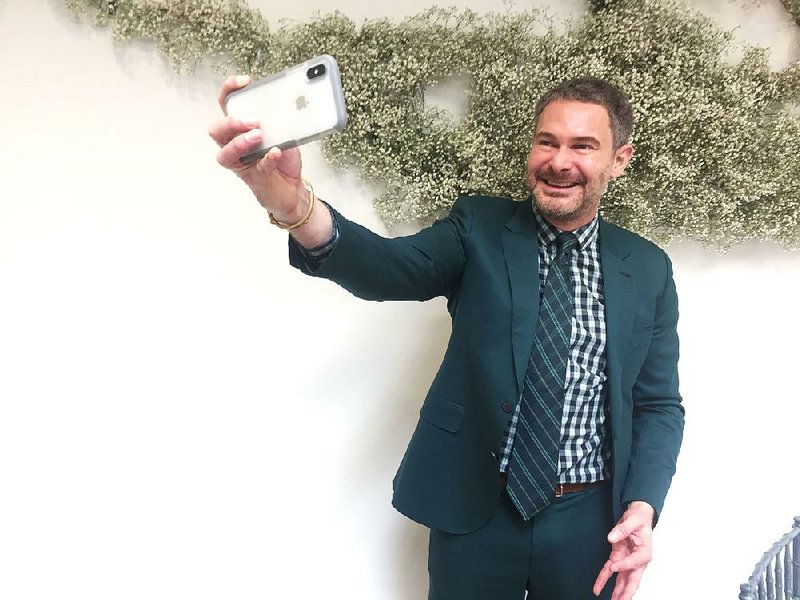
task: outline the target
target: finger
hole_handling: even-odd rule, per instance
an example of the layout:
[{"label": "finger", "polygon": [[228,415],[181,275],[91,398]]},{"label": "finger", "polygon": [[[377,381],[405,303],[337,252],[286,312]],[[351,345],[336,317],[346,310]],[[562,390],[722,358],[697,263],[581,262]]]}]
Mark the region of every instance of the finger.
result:
[{"label": "finger", "polygon": [[609,557],[597,578],[593,590],[597,596],[600,593],[614,573],[611,569],[611,565],[623,559],[629,555],[631,551],[626,542],[613,544]]},{"label": "finger", "polygon": [[255,168],[264,175],[269,175],[275,170],[277,163],[282,158],[282,153],[281,149],[277,147],[273,147],[268,151],[266,155],[259,160]]},{"label": "finger", "polygon": [[628,536],[630,532],[626,529],[624,520],[612,528],[607,537],[607,539],[611,544],[616,543],[624,539]]},{"label": "finger", "polygon": [[255,128],[260,127],[258,121],[237,119],[232,117],[225,117],[218,120],[211,125],[208,131],[209,136],[221,147],[229,143],[235,137],[240,134]]},{"label": "finger", "polygon": [[610,578],[612,577],[613,573],[610,568],[611,564],[611,560],[608,560],[604,565],[600,571],[593,586],[593,592],[595,596],[599,596],[602,591]]},{"label": "finger", "polygon": [[612,593],[611,600],[631,600],[638,590],[644,570],[645,569],[618,574],[615,587]]},{"label": "finger", "polygon": [[625,592],[625,582],[626,580],[623,574],[617,574],[617,582],[614,586],[614,590],[611,594],[611,600],[620,600]]},{"label": "finger", "polygon": [[240,75],[236,76],[231,76],[226,79],[221,89],[218,100],[222,111],[227,114],[226,109],[226,101],[228,94],[247,85],[251,82],[251,78],[246,75]]},{"label": "finger", "polygon": [[627,589],[629,577],[628,578],[628,573],[618,573],[617,576],[615,586],[611,596],[611,600],[621,600],[625,594]]},{"label": "finger", "polygon": [[640,569],[629,572],[626,580],[624,589],[620,598],[620,600],[631,600],[638,590],[642,577],[644,569]]},{"label": "finger", "polygon": [[218,163],[222,166],[229,169],[243,166],[240,161],[240,157],[250,152],[259,146],[263,137],[260,130],[256,128],[236,136],[229,142],[221,148],[217,156]]},{"label": "finger", "polygon": [[645,567],[652,560],[652,554],[647,548],[643,547],[641,549],[637,549],[628,556],[627,557],[617,561],[613,561],[610,568],[612,572],[620,572],[629,571]]}]

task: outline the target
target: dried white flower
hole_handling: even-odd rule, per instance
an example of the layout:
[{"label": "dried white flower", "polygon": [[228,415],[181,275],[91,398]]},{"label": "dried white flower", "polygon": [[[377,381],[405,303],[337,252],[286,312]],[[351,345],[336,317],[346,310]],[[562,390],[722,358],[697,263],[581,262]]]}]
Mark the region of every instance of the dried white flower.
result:
[{"label": "dried white flower", "polygon": [[[95,14],[100,24],[111,22],[116,38],[153,38],[178,69],[190,70],[203,60],[226,72],[247,72],[259,77],[324,51],[335,56],[341,68],[349,115],[347,130],[324,141],[324,151],[333,164],[356,167],[364,179],[381,184],[385,191],[374,203],[389,226],[402,221],[426,223],[447,212],[458,193],[478,191],[521,198],[527,195],[522,173],[533,125],[532,112],[537,96],[563,79],[584,75],[605,77],[625,90],[635,106],[634,158],[627,174],[611,185],[602,203],[605,217],[663,243],[675,237],[688,237],[723,248],[750,238],[774,239],[790,247],[800,247],[800,110],[800,66],[796,64],[780,72],[769,72],[766,49],[750,47],[738,64],[728,64],[725,55],[732,37],[678,0],[592,0],[594,11],[561,34],[548,15],[537,11],[482,16],[467,10],[433,8],[398,23],[383,19],[357,24],[339,12],[271,31],[263,17],[239,0],[115,0],[113,17],[103,7],[102,0],[64,0],[75,12]],[[424,89],[439,82],[468,74],[473,83],[468,90],[468,114],[458,122],[440,107],[425,105]],[[784,0],[788,10],[800,24],[800,0]]]}]

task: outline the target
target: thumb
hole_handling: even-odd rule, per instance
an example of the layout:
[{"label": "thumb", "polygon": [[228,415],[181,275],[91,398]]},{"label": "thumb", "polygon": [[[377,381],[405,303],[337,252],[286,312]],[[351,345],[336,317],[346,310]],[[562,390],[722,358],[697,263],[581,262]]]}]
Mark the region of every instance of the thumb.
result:
[{"label": "thumb", "polygon": [[653,510],[649,505],[644,504],[628,510],[610,532],[607,539],[611,543],[615,543],[625,539],[635,533],[643,533],[645,529],[649,529],[653,514]]},{"label": "thumb", "polygon": [[608,534],[607,538],[610,543],[616,543],[628,537],[635,529],[634,525],[629,518],[623,518],[620,522],[616,524]]}]

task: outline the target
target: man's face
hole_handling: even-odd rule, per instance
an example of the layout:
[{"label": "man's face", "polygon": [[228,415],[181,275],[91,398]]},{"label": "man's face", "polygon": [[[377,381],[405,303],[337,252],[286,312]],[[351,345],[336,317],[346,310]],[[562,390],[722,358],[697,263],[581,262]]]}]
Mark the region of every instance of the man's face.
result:
[{"label": "man's face", "polygon": [[609,181],[622,174],[631,157],[632,147],[627,144],[614,151],[609,114],[602,105],[563,99],[554,101],[546,106],[539,117],[527,165],[527,180],[539,213],[560,230],[571,231],[591,221],[598,209],[600,199]]}]

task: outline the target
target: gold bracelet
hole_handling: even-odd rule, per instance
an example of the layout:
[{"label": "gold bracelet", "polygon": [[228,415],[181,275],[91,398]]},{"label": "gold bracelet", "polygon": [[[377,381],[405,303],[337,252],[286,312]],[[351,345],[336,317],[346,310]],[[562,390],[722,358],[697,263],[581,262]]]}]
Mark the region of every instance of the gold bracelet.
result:
[{"label": "gold bracelet", "polygon": [[272,212],[268,212],[270,221],[270,223],[282,229],[291,230],[298,228],[308,223],[311,217],[315,203],[316,197],[310,183],[304,179],[300,178],[309,195],[309,206],[306,215],[299,222],[292,224],[288,224],[280,221],[275,218]]}]

